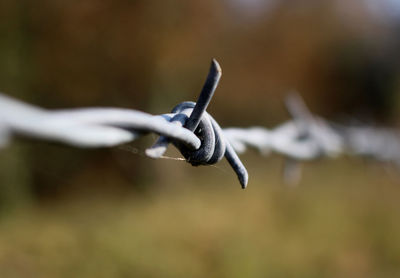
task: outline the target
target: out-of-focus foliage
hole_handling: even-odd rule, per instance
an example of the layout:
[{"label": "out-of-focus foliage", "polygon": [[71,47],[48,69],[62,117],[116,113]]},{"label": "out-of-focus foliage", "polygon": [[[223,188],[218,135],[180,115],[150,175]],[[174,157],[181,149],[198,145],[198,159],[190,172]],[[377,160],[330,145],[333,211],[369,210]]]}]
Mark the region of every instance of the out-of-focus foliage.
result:
[{"label": "out-of-focus foliage", "polygon": [[[0,272],[2,277],[27,276],[50,277],[91,276],[157,276],[263,277],[267,275],[292,277],[398,277],[399,245],[397,220],[399,215],[397,179],[380,171],[367,172],[365,165],[355,160],[334,166],[311,165],[302,186],[294,191],[278,187],[280,175],[276,166],[266,173],[268,159],[244,160],[250,171],[249,190],[244,192],[237,188],[235,177],[229,172],[221,178],[210,173],[216,168],[192,168],[177,161],[152,161],[139,155],[149,141],[135,142],[134,154],[125,150],[83,150],[31,141],[23,140],[0,152]],[[209,110],[222,126],[274,125],[288,118],[281,102],[288,90],[297,89],[313,111],[330,119],[371,120],[395,125],[399,116],[400,64],[400,13],[395,1],[357,0],[226,0],[222,1],[134,0],[66,0],[16,1],[0,1],[0,91],[47,108],[91,106],[114,106],[139,109],[155,113],[165,113],[180,101],[196,99],[204,80],[211,58],[217,58],[222,67],[223,77]],[[175,195],[164,189],[181,190],[187,186],[187,192]]]},{"label": "out-of-focus foliage", "polygon": [[339,161],[335,163],[318,164],[308,169],[300,188],[293,189],[282,187],[276,176],[279,166],[276,160],[260,166],[255,162],[250,163],[254,183],[245,191],[240,190],[229,175],[217,169],[193,169],[188,167],[187,175],[180,176],[180,184],[174,179],[166,179],[162,184],[165,190],[143,195],[132,195],[117,198],[104,195],[85,197],[79,196],[62,201],[53,201],[22,211],[14,213],[0,223],[0,267],[3,277],[225,277],[308,277],[396,277],[400,275],[398,263],[400,259],[400,225],[398,221],[400,206],[398,199],[400,189],[388,175],[383,175],[382,168],[360,169],[354,161]]}]

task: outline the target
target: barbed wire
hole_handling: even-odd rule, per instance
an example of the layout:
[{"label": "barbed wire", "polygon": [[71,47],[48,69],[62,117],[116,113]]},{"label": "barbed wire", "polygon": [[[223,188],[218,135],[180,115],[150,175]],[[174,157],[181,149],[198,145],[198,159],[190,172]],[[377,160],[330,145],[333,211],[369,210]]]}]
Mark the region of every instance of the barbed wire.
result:
[{"label": "barbed wire", "polygon": [[154,115],[130,109],[110,108],[86,108],[62,110],[47,110],[27,104],[0,93],[0,147],[5,147],[11,140],[13,136],[17,135],[62,143],[83,148],[112,147],[130,142],[149,133],[161,135],[158,140],[144,153],[151,158],[161,158],[171,143],[179,150],[187,162],[194,166],[215,164],[225,157],[237,175],[242,188],[246,188],[248,181],[248,172],[236,153],[244,153],[248,147],[256,149],[264,156],[274,152],[279,153],[287,158],[284,170],[284,179],[290,183],[297,182],[300,176],[299,163],[324,157],[333,158],[343,155],[363,156],[386,162],[390,162],[400,166],[400,133],[393,129],[364,126],[347,126],[331,123],[322,118],[313,115],[298,94],[292,92],[286,99],[286,106],[293,119],[273,129],[262,127],[238,128],[221,128],[217,122],[206,110],[213,96],[221,76],[221,70],[217,60],[212,60],[210,70],[197,102],[183,102],[174,107],[169,114]]}]

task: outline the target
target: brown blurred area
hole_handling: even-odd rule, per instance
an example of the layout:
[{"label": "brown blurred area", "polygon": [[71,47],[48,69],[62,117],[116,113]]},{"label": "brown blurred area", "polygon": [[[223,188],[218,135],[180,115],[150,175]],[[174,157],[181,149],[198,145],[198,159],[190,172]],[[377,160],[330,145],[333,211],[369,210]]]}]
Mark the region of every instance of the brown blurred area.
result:
[{"label": "brown blurred area", "polygon": [[[178,102],[195,99],[204,80],[210,59],[214,57],[222,64],[223,77],[210,109],[223,126],[274,125],[288,118],[282,105],[285,94],[292,90],[299,90],[313,111],[329,118],[342,117],[396,123],[399,83],[399,59],[398,50],[400,35],[397,22],[388,24],[374,17],[362,1],[243,1],[239,0],[213,1],[79,1],[45,0],[40,2],[24,1],[2,1],[0,9],[0,59],[0,90],[6,93],[47,108],[59,108],[89,106],[113,106],[131,108],[157,113],[166,112]],[[92,169],[101,168],[103,174],[124,179],[129,184],[136,184],[138,180],[153,179],[147,162],[143,167],[136,157],[106,150],[88,152],[44,144],[27,147],[25,161],[34,191],[53,194],[60,182],[51,177],[67,176],[73,185],[83,175],[95,180],[98,174]]]},{"label": "brown blurred area", "polygon": [[[222,66],[223,76],[209,109],[222,126],[246,126],[261,125],[272,127],[288,119],[283,103],[285,95],[292,90],[299,91],[312,111],[333,120],[356,120],[397,126],[400,113],[400,16],[388,15],[375,9],[381,5],[371,0],[268,0],[181,1],[175,0],[103,0],[61,0],[19,1],[3,0],[0,4],[0,91],[39,106],[55,109],[88,106],[106,106],[131,108],[157,114],[167,112],[176,104],[185,100],[195,100],[200,90],[212,58],[216,58]],[[79,150],[63,146],[21,139],[0,152],[0,206],[5,215],[12,209],[70,198],[95,195],[108,196],[145,195],[149,191],[162,191],[169,187],[185,187],[176,182],[176,178],[190,183],[190,175],[198,170],[206,177],[209,169],[193,169],[178,162],[153,161],[139,154],[152,142],[148,138],[134,143],[135,154],[122,149]],[[233,174],[228,170],[227,183],[237,183]],[[262,163],[266,159],[249,157]]]},{"label": "brown blurred area", "polygon": [[[0,91],[47,108],[61,108],[87,106],[111,106],[131,108],[157,113],[166,112],[178,102],[195,99],[204,80],[210,59],[215,57],[223,67],[223,77],[210,109],[223,126],[275,125],[288,118],[282,104],[285,95],[292,90],[299,91],[313,111],[331,119],[346,118],[395,124],[398,116],[399,67],[400,21],[394,19],[389,23],[371,12],[363,1],[245,1],[241,0],[211,1],[99,1],[89,0],[81,1],[43,0],[38,3],[30,1],[2,1],[0,9]],[[66,183],[80,188],[82,176],[92,181],[98,179],[97,168],[111,179],[122,179],[123,188],[147,179],[150,184],[154,181],[152,163],[142,161],[135,156],[114,150],[84,151],[34,142],[33,146],[23,144],[24,153],[20,158],[26,165],[25,175],[30,177],[26,187],[41,196],[47,193],[51,196],[60,190],[62,196],[66,187],[53,185]]]}]

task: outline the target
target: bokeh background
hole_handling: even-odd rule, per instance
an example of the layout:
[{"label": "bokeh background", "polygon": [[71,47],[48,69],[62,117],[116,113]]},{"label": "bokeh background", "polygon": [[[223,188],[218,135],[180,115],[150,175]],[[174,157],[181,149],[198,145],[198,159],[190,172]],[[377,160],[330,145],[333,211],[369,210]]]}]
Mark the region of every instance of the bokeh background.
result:
[{"label": "bokeh background", "polygon": [[[282,157],[263,157],[251,152],[241,156],[250,173],[249,188],[242,191],[234,174],[225,162],[213,167],[193,167],[182,161],[147,159],[142,152],[156,137],[150,136],[122,148],[85,150],[19,138],[0,152],[0,277],[362,277],[400,277],[400,190],[399,175],[395,169],[354,158],[346,158],[334,161],[317,161],[303,165],[304,177],[296,188],[284,186],[281,176]],[[31,103],[48,108],[63,108],[87,106],[110,106],[139,109],[152,113],[164,113],[183,100],[195,100],[205,79],[211,58],[216,58],[222,66],[223,76],[209,110],[222,126],[242,126],[261,125],[272,127],[289,119],[282,102],[288,90],[298,90],[314,113],[342,123],[358,122],[397,126],[400,113],[400,2],[396,0],[234,0],[213,1],[65,0],[16,1],[1,0],[0,5],[0,91]],[[172,150],[167,155],[178,157],[178,153]]]}]

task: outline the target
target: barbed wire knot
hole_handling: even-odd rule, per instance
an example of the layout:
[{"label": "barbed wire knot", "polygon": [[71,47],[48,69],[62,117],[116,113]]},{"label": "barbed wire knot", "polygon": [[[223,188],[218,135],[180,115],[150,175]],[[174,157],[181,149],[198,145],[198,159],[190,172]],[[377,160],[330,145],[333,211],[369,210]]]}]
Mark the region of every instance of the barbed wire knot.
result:
[{"label": "barbed wire knot", "polygon": [[147,155],[154,158],[160,158],[165,152],[169,143],[173,143],[189,163],[194,166],[205,165],[211,165],[217,163],[225,156],[237,175],[241,184],[242,188],[246,188],[248,181],[248,175],[247,171],[229,142],[224,136],[222,129],[212,116],[206,112],[206,110],[213,96],[219,82],[222,72],[217,60],[213,59],[211,65],[207,78],[197,102],[183,102],[175,106],[169,114],[164,115],[165,119],[170,122],[188,129],[194,133],[200,140],[201,144],[199,148],[194,149],[176,139],[172,140],[165,136],[161,136],[154,145],[146,150]]}]

